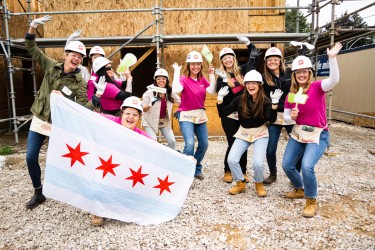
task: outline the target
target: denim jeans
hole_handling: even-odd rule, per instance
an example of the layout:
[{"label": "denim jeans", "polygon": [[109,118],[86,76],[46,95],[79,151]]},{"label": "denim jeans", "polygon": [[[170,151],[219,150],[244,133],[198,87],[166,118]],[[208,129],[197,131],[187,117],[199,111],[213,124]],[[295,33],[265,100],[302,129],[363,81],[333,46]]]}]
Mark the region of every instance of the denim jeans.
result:
[{"label": "denim jeans", "polygon": [[[317,198],[317,182],[315,172],[315,166],[318,161],[321,157],[329,144],[329,133],[326,129],[321,132],[319,145],[315,143],[301,143],[297,141],[292,138],[289,139],[284,155],[282,166],[285,173],[292,183],[295,188],[300,188],[304,187],[305,196],[311,198]],[[302,158],[302,175],[297,171],[295,167],[296,163],[301,156]]]},{"label": "denim jeans", "polygon": [[248,148],[252,144],[254,144],[253,156],[253,160],[254,182],[262,182],[264,179],[264,160],[267,146],[268,142],[268,138],[262,138],[258,139],[252,143],[236,138],[235,142],[233,143],[232,147],[228,156],[228,163],[235,181],[244,180],[244,178],[239,162],[242,155]]},{"label": "denim jeans", "polygon": [[[176,142],[174,134],[172,128],[168,126],[161,128],[159,128],[160,131],[167,141],[168,145],[168,147],[174,150],[175,150],[176,144]],[[156,141],[157,141],[157,135],[153,129],[149,126],[144,126],[144,128],[146,132],[150,137]]]},{"label": "denim jeans", "polygon": [[[292,131],[294,125],[286,125],[270,124],[268,128],[269,136],[269,141],[268,143],[266,156],[269,169],[271,175],[276,175],[277,171],[276,162],[277,162],[276,157],[276,155],[278,143],[282,128],[284,127],[289,135]],[[297,169],[300,173],[301,165],[301,161],[299,161],[296,166]]]},{"label": "denim jeans", "polygon": [[38,133],[33,131],[29,131],[28,135],[27,146],[26,160],[28,169],[32,182],[34,188],[37,188],[41,186],[41,169],[39,163],[39,156],[40,150],[44,141],[47,136]]},{"label": "denim jeans", "polygon": [[[224,172],[226,172],[230,171],[230,169],[228,163],[228,156],[232,146],[236,138],[234,136],[235,134],[238,130],[240,126],[239,121],[226,117],[222,117],[221,119],[221,123],[227,139],[228,145],[224,159]],[[246,150],[241,157],[240,162],[239,161],[242,171],[243,174],[246,174],[247,170],[247,150]]]},{"label": "denim jeans", "polygon": [[[202,174],[202,167],[201,163],[208,148],[208,132],[206,124],[207,123],[195,124],[191,122],[181,121],[180,120],[179,124],[184,140],[184,148],[183,153],[187,155],[193,155],[197,162],[196,165],[195,175],[199,175]],[[194,151],[194,142],[195,144],[194,133],[198,140],[198,144],[195,154]]]}]

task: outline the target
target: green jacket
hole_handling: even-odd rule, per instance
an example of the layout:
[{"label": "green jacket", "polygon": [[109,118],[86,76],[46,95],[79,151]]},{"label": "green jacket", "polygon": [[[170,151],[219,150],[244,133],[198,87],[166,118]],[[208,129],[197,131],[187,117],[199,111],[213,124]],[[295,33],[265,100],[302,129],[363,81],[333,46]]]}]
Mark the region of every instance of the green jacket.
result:
[{"label": "green jacket", "polygon": [[[54,90],[58,90],[62,92],[64,96],[76,102],[89,108],[92,108],[92,102],[88,103],[87,93],[87,84],[79,71],[72,74],[65,75],[63,71],[63,63],[57,61],[45,55],[36,45],[35,40],[25,39],[26,46],[33,59],[39,62],[45,73],[42,83],[30,111],[41,120],[51,122],[50,111],[50,93]],[[65,86],[70,89],[72,92],[70,96],[65,95],[62,90]]]}]

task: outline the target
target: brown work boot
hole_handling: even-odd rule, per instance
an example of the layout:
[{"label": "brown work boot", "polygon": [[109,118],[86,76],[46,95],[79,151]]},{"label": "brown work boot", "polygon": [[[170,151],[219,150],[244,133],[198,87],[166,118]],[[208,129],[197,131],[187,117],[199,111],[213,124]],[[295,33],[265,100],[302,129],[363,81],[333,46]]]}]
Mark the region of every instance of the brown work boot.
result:
[{"label": "brown work boot", "polygon": [[303,188],[298,188],[293,191],[294,192],[289,192],[285,194],[285,198],[292,199],[297,199],[304,198],[304,192]]},{"label": "brown work boot", "polygon": [[229,191],[230,194],[235,195],[237,194],[246,192],[246,183],[243,181],[236,181],[236,185],[230,188]]},{"label": "brown work boot", "polygon": [[102,217],[97,216],[93,214],[91,214],[91,224],[94,226],[100,226],[104,224],[104,218]]},{"label": "brown work boot", "polygon": [[256,182],[255,185],[256,190],[258,197],[266,197],[267,195],[267,191],[265,190],[262,182]]},{"label": "brown work boot", "polygon": [[276,174],[270,174],[263,182],[264,185],[269,185],[273,183],[274,182],[276,182],[277,176]]},{"label": "brown work boot", "polygon": [[250,178],[246,175],[248,174],[243,174],[245,182],[248,183],[250,182]]},{"label": "brown work boot", "polygon": [[232,183],[233,179],[232,177],[232,173],[229,171],[225,172],[224,175],[223,180],[227,183]]},{"label": "brown work boot", "polygon": [[315,216],[317,208],[316,199],[312,198],[306,198],[306,203],[304,208],[302,212],[302,215],[305,217],[309,217],[307,218],[313,217]]},{"label": "brown work boot", "polygon": [[199,180],[203,180],[204,178],[203,174],[197,174],[199,175],[195,175],[194,177]]}]

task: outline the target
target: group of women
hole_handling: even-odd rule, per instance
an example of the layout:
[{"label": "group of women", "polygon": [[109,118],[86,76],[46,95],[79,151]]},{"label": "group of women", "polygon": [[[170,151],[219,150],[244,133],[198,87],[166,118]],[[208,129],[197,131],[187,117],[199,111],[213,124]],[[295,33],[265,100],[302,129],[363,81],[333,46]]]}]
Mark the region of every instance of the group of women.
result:
[{"label": "group of women", "polygon": [[[290,135],[281,166],[294,187],[295,191],[285,194],[286,198],[306,198],[306,204],[302,213],[304,217],[313,217],[316,212],[317,183],[314,169],[329,143],[329,135],[325,110],[325,93],[330,90],[338,83],[339,73],[336,57],[342,47],[340,43],[327,50],[330,66],[330,77],[321,81],[313,81],[312,63],[306,56],[299,56],[293,61],[291,69],[285,67],[281,51],[275,47],[270,48],[265,52],[264,75],[254,69],[260,53],[245,36],[238,39],[248,46],[249,60],[243,65],[238,64],[234,51],[230,48],[223,48],[219,53],[220,67],[216,72],[212,64],[207,68],[208,80],[204,75],[203,55],[196,51],[191,51],[186,58],[186,63],[181,74],[182,67],[175,62],[172,66],[174,70],[173,81],[171,85],[168,72],[160,67],[154,74],[154,81],[140,99],[132,95],[132,77],[129,69],[117,77],[113,69],[112,62],[106,58],[104,50],[97,45],[90,50],[89,70],[91,76],[87,82],[83,79],[79,68],[86,53],[84,45],[78,41],[69,41],[65,47],[64,62],[60,63],[48,57],[38,49],[35,43],[36,26],[51,20],[49,15],[32,21],[26,37],[26,44],[30,53],[41,65],[46,73],[39,91],[31,110],[34,115],[29,134],[27,153],[27,164],[35,191],[34,196],[25,206],[30,209],[35,208],[45,200],[42,190],[40,169],[38,158],[41,146],[48,133],[50,122],[49,94],[55,91],[92,109],[99,108],[102,115],[140,134],[155,140],[159,131],[164,135],[170,148],[175,149],[176,143],[171,126],[172,107],[175,102],[179,104],[176,115],[184,140],[183,154],[195,157],[196,162],[195,177],[200,180],[204,179],[202,171],[202,162],[208,147],[207,115],[205,109],[206,93],[217,94],[217,107],[223,129],[227,137],[228,145],[224,159],[224,181],[235,184],[229,189],[229,193],[235,195],[246,191],[246,183],[251,181],[247,175],[247,150],[250,145],[254,145],[253,162],[254,178],[256,194],[260,197],[268,196],[264,186],[273,183],[277,179],[276,156],[277,145],[282,128],[285,128]],[[309,98],[302,103],[296,103],[291,97],[301,92]],[[269,178],[264,179],[264,157],[267,160],[270,172]],[[95,225],[103,225],[103,218],[94,215],[91,222]],[[136,127],[143,114],[142,124],[145,131]],[[195,150],[195,136],[199,142]]]}]

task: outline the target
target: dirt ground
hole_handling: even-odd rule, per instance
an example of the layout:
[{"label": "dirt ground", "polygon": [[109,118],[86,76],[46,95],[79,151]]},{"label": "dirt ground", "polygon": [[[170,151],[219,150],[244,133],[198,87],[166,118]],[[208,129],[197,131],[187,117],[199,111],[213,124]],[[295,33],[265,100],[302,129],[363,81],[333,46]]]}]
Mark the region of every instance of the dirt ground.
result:
[{"label": "dirt ground", "polygon": [[[32,189],[25,162],[26,146],[26,131],[19,135],[20,144],[14,145],[14,135],[0,135],[0,146],[11,145],[17,153],[7,156],[6,165],[0,172],[0,189],[7,190],[0,200],[0,211],[3,216],[0,220],[0,249],[34,249],[38,248],[75,249],[73,247],[103,249],[125,248],[130,249],[314,249],[375,249],[375,129],[360,127],[334,121],[330,129],[331,144],[327,154],[321,158],[316,168],[319,190],[317,215],[311,219],[305,219],[300,215],[303,205],[303,200],[291,201],[283,198],[283,194],[293,188],[280,167],[283,153],[287,142],[285,136],[280,138],[277,158],[279,171],[277,182],[267,188],[269,196],[262,200],[256,197],[253,184],[249,183],[247,193],[230,197],[227,191],[230,186],[222,181],[222,162],[226,147],[226,140],[211,140],[203,164],[203,172],[206,178],[202,181],[194,181],[184,206],[178,217],[170,222],[155,226],[143,227],[111,220],[100,230],[90,227],[87,214],[70,206],[49,200],[40,208],[35,209],[31,212],[24,209],[24,204],[31,196]],[[92,242],[93,238],[119,229],[122,233],[121,239],[114,236],[105,243]],[[248,153],[248,175],[252,176],[251,161],[252,147]],[[138,241],[138,247],[127,247],[135,236]],[[45,143],[40,156],[44,164],[47,147]],[[37,241],[32,238],[39,234],[47,234]],[[184,143],[180,141],[177,145],[178,149],[182,149]],[[40,216],[38,222],[34,222],[35,216]],[[13,205],[3,205],[10,200]],[[56,223],[51,224],[51,216]],[[25,239],[24,235],[35,235],[29,237]],[[168,243],[161,244],[162,239]],[[177,230],[184,230],[181,234]]]}]

